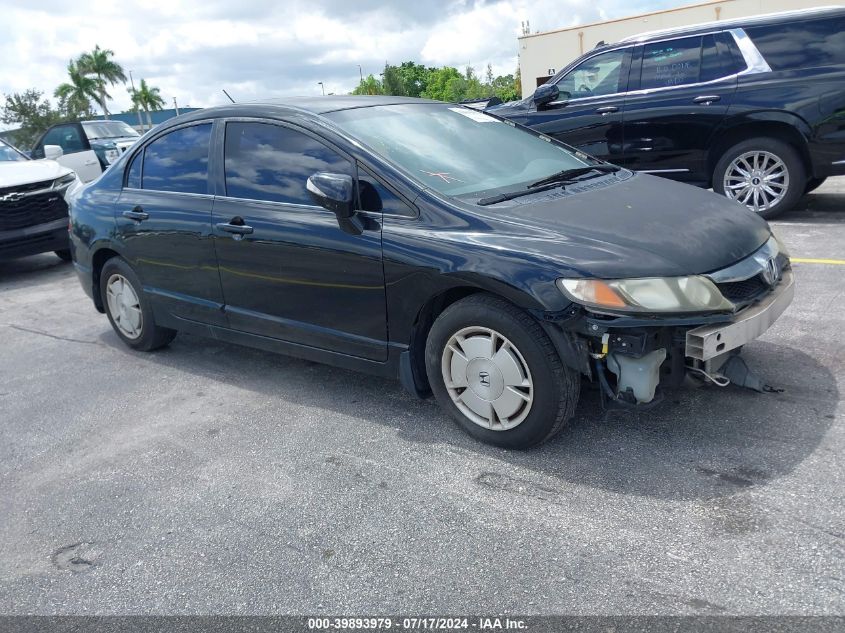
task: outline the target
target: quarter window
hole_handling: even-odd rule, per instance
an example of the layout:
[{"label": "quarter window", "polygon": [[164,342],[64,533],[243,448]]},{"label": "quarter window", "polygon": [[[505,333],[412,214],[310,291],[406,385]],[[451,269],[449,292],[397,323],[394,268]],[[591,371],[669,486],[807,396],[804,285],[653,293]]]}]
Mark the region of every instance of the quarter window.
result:
[{"label": "quarter window", "polygon": [[412,210],[404,201],[362,168],[359,171],[359,178],[358,183],[359,189],[360,209],[366,211],[387,213],[393,215],[413,215]]},{"label": "quarter window", "polygon": [[775,71],[788,69],[820,67],[845,63],[845,17],[839,15],[785,24],[778,24],[746,28],[746,32],[770,66]]},{"label": "quarter window", "polygon": [[698,82],[699,78],[701,62],[701,37],[687,38],[645,45],[643,49],[643,56],[640,85],[640,89],[665,88]]},{"label": "quarter window", "polygon": [[561,93],[568,93],[570,98],[582,98],[614,94],[622,91],[620,84],[623,64],[627,49],[621,49],[597,55],[586,60],[567,73],[556,85]]},{"label": "quarter window", "polygon": [[226,195],[231,197],[314,206],[306,187],[308,177],[318,172],[325,172],[355,175],[354,165],[349,161],[319,141],[301,132],[277,125],[251,122],[230,122],[226,124],[225,145],[225,171]]},{"label": "quarter window", "polygon": [[128,171],[126,187],[130,188],[141,189],[141,166],[143,158],[143,149],[134,157]]},{"label": "quarter window", "polygon": [[212,123],[206,123],[175,130],[153,141],[144,149],[142,188],[161,191],[199,194],[208,194],[208,160]]}]

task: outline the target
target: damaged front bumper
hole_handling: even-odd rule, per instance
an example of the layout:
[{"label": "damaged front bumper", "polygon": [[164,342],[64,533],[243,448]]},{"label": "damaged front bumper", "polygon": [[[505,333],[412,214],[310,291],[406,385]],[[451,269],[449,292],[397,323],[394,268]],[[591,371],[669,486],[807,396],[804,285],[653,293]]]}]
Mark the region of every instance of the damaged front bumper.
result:
[{"label": "damaged front bumper", "polygon": [[[645,315],[632,317],[599,315],[587,312],[573,317],[564,327],[570,333],[570,359],[577,340],[580,344],[582,358],[578,361],[581,370],[599,383],[605,402],[634,407],[647,406],[660,400],[660,390],[681,385],[689,373],[722,386],[730,381],[718,371],[744,345],[756,339],[771,327],[792,302],[795,290],[794,275],[787,266],[783,271],[779,282],[769,293],[735,313],[691,316],[667,316]],[[584,371],[585,362],[590,366]]]}]

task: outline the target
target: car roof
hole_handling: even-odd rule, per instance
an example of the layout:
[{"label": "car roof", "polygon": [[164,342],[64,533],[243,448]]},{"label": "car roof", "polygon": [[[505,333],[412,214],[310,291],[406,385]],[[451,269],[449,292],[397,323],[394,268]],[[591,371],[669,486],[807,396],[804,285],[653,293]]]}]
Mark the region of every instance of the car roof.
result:
[{"label": "car roof", "polygon": [[406,97],[384,96],[331,95],[312,97],[292,97],[235,103],[195,110],[189,113],[170,119],[155,129],[164,130],[183,123],[212,118],[235,117],[275,117],[294,114],[318,116],[331,112],[360,108],[394,105],[415,104],[446,104],[442,102],[426,99]]},{"label": "car roof", "polygon": [[763,25],[786,23],[800,19],[806,19],[828,15],[832,16],[838,14],[845,15],[845,7],[838,5],[834,6],[826,6],[758,15],[741,18],[702,23],[686,26],[645,32],[625,38],[619,41],[615,45],[648,41],[653,39],[670,36],[693,34],[703,31],[715,29],[722,30]]}]

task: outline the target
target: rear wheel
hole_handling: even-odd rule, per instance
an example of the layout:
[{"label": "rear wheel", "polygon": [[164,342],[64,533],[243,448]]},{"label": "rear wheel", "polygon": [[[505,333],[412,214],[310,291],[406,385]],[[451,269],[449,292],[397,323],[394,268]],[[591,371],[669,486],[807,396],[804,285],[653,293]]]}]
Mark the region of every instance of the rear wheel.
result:
[{"label": "rear wheel", "polygon": [[143,294],[139,279],[126,261],[118,257],[114,257],[106,262],[100,274],[100,290],[103,304],[112,327],[124,343],[130,347],[142,351],[151,351],[165,346],[171,342],[177,331],[156,325],[153,313],[148,301]]},{"label": "rear wheel", "polygon": [[526,448],[539,444],[555,435],[574,414],[580,387],[580,375],[563,365],[553,345],[537,322],[513,305],[490,295],[474,295],[449,306],[436,320],[429,334],[426,347],[426,360],[428,377],[437,401],[467,433],[484,442],[508,448]]},{"label": "rear wheel", "polygon": [[792,208],[803,194],[806,175],[802,159],[795,148],[780,140],[761,137],[740,142],[727,150],[716,165],[713,178],[713,190],[735,200],[768,220]]}]

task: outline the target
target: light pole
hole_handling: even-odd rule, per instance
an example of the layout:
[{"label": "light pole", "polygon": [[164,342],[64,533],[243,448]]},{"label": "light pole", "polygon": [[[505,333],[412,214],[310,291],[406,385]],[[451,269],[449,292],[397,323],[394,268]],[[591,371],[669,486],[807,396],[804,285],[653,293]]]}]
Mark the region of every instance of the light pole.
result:
[{"label": "light pole", "polygon": [[324,84],[321,80],[320,82],[316,82],[321,86],[321,91],[323,96],[325,96],[325,93]]},{"label": "light pole", "polygon": [[139,126],[142,132],[144,131],[144,127],[139,108],[137,103],[135,100],[135,90],[134,81],[132,73],[132,70],[129,70],[130,77],[130,81],[132,88],[132,99],[135,110],[138,118]]},{"label": "light pole", "polygon": [[360,64],[358,64],[360,81],[363,85],[363,75],[362,68]]}]

